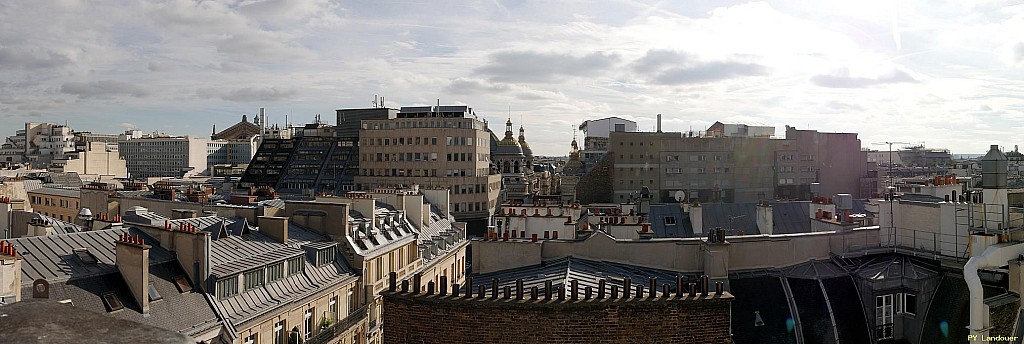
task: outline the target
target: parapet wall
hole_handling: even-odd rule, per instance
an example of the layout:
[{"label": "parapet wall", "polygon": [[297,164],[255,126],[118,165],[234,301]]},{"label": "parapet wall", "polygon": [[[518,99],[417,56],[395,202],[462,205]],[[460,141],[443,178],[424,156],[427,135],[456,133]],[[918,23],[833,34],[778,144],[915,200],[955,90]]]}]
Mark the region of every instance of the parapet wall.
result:
[{"label": "parapet wall", "polygon": [[732,296],[726,292],[676,293],[667,289],[652,292],[649,287],[642,294],[601,295],[579,292],[566,295],[565,288],[559,288],[557,295],[506,288],[497,294],[487,289],[484,294],[448,294],[442,290],[435,295],[431,281],[426,293],[414,293],[416,287],[383,292],[383,331],[385,343],[731,343],[730,311]]}]

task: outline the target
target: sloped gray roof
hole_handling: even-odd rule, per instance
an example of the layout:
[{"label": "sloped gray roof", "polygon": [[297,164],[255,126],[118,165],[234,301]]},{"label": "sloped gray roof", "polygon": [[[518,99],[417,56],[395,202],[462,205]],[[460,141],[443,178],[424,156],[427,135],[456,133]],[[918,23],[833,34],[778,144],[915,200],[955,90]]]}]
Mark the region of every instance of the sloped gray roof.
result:
[{"label": "sloped gray roof", "polygon": [[760,234],[756,224],[756,203],[701,203],[702,211],[703,227],[706,232],[712,229],[720,227],[727,230],[731,233],[742,230],[748,235]]},{"label": "sloped gray roof", "polygon": [[[143,236],[148,245],[154,241],[139,230],[122,228],[57,235],[25,237],[9,240],[23,258],[22,268],[23,274],[22,281],[32,281],[37,279],[60,280],[83,278],[105,274],[118,271],[115,265],[115,242],[123,233],[138,234]],[[150,264],[152,265],[174,260],[174,255],[154,244],[150,251]],[[84,264],[72,251],[78,248],[87,248],[96,259],[97,264]]]},{"label": "sloped gray roof", "polygon": [[[23,258],[22,273],[22,295],[32,295],[32,283],[37,279],[46,279],[50,284],[50,299],[60,300],[71,299],[77,308],[146,324],[189,335],[197,334],[221,325],[204,294],[194,292],[181,293],[175,285],[174,277],[186,275],[171,253],[154,244],[153,240],[139,230],[123,228],[57,235],[28,237],[10,240]],[[150,246],[150,281],[163,299],[150,303],[150,315],[143,315],[115,265],[115,242],[123,233],[140,234]],[[108,313],[100,295],[112,291],[126,308]],[[96,260],[96,264],[85,264],[72,251],[77,248],[87,248]]]}]

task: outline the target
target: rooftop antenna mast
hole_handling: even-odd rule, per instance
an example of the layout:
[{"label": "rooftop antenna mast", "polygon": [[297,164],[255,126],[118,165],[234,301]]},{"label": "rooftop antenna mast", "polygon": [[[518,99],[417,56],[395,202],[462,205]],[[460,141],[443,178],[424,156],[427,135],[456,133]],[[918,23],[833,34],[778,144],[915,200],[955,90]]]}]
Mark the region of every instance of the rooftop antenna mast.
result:
[{"label": "rooftop antenna mast", "polygon": [[894,251],[896,251],[896,239],[898,238],[894,222],[894,208],[895,182],[893,174],[893,164],[892,155],[893,151],[892,146],[894,144],[911,144],[904,142],[896,142],[886,141],[884,142],[877,142],[872,145],[888,145],[889,151],[889,160],[887,176],[889,185],[886,188],[886,197],[890,206],[890,212],[889,216],[890,220],[889,233],[887,237],[891,236],[889,239]]}]

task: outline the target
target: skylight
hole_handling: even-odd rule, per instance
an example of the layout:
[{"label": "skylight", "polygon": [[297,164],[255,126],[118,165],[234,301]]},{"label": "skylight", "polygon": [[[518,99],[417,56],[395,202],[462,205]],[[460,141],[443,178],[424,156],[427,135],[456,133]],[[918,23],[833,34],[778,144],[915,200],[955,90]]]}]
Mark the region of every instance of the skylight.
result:
[{"label": "skylight", "polygon": [[85,265],[94,265],[98,262],[94,255],[90,253],[87,248],[79,248],[72,251],[78,259]]},{"label": "skylight", "polygon": [[178,289],[180,293],[190,292],[192,289],[187,279],[182,275],[183,276],[178,276],[174,277],[175,284]]},{"label": "skylight", "polygon": [[114,292],[108,292],[101,295],[101,297],[108,311],[111,312],[123,309],[123,305]]}]

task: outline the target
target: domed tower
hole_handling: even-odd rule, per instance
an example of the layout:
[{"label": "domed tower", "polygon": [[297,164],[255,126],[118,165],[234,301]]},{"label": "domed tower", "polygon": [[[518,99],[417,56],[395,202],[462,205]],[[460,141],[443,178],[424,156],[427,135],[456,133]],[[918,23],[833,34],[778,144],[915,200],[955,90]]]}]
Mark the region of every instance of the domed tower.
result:
[{"label": "domed tower", "polygon": [[498,172],[502,175],[503,189],[504,189],[502,202],[511,200],[522,201],[526,199],[530,193],[530,185],[527,174],[527,159],[524,153],[523,146],[516,139],[513,135],[513,126],[510,118],[506,123],[506,129],[504,138],[497,142],[492,153],[492,160],[497,168]]},{"label": "domed tower", "polygon": [[563,170],[563,175],[577,175],[583,172],[583,164],[580,158],[580,152],[576,138],[574,133],[573,141],[571,143],[571,148],[568,161],[567,161]]},{"label": "domed tower", "polygon": [[519,134],[518,141],[524,154],[526,166],[527,171],[532,171],[534,159],[532,152],[532,150],[529,145],[526,141],[524,133],[525,131],[521,123],[519,130]]}]

